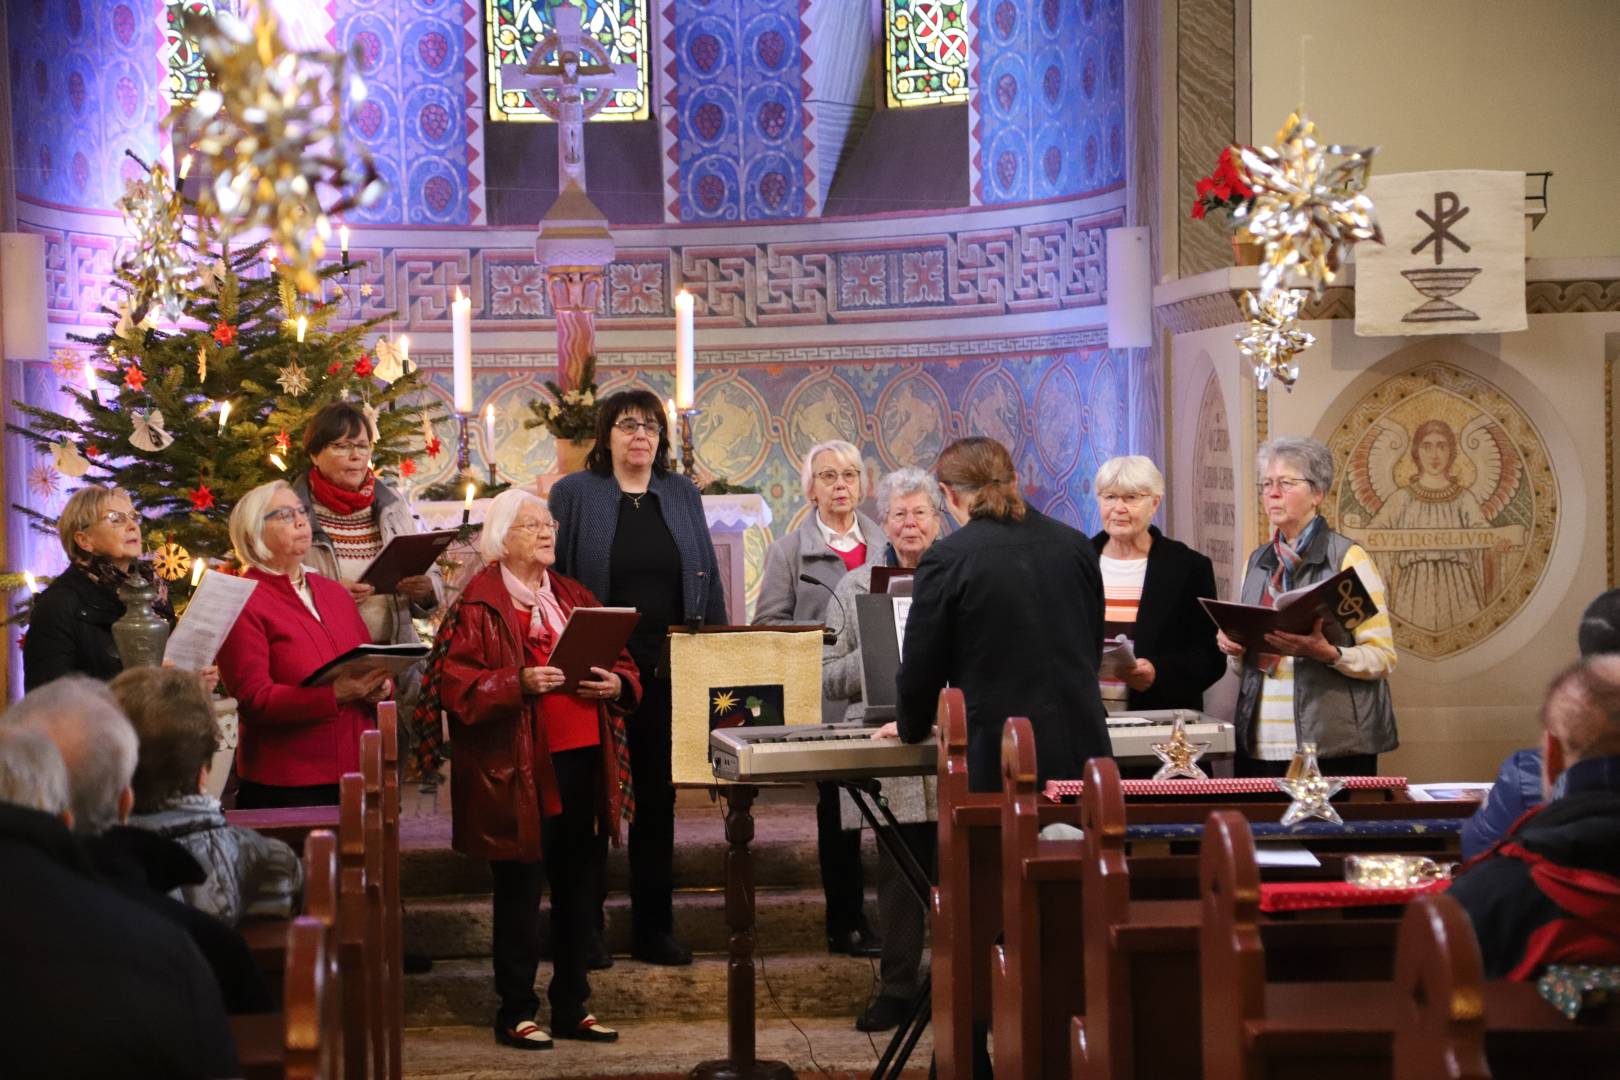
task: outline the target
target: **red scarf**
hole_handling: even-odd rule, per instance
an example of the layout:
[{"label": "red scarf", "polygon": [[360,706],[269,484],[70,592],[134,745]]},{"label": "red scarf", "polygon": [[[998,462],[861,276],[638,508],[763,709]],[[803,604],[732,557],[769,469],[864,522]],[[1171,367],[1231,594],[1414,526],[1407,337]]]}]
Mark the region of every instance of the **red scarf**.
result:
[{"label": "red scarf", "polygon": [[358,491],[349,491],[339,487],[325,479],[318,469],[311,467],[309,474],[310,489],[315,502],[342,515],[348,515],[370,508],[374,503],[375,475],[368,472],[365,482]]}]

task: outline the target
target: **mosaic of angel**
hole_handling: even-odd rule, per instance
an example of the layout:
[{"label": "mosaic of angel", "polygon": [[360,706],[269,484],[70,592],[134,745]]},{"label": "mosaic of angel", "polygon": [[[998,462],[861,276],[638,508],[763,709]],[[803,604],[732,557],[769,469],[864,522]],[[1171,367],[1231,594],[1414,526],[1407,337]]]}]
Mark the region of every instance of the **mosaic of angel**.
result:
[{"label": "mosaic of angel", "polygon": [[1502,513],[1517,493],[1524,478],[1523,459],[1499,423],[1482,413],[1464,424],[1460,433],[1444,419],[1427,419],[1411,431],[1388,417],[1376,421],[1353,449],[1345,473],[1356,500],[1373,514],[1367,521],[1345,518],[1346,532],[1357,536],[1374,556],[1389,583],[1389,602],[1393,613],[1405,622],[1434,633],[1454,627],[1479,614],[1499,591],[1507,577],[1501,562],[1513,547],[1523,545],[1522,529],[1502,520]]}]

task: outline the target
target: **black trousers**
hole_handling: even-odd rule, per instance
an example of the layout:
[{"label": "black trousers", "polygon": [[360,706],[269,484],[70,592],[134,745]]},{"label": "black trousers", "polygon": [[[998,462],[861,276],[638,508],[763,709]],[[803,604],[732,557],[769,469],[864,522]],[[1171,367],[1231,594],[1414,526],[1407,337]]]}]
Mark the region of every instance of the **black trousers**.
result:
[{"label": "black trousers", "polygon": [[[670,683],[666,680],[649,680],[644,686],[640,708],[625,721],[636,813],[627,831],[633,934],[637,942],[673,932],[672,908],[675,792],[671,784],[672,708]],[[605,887],[605,881],[598,886],[599,897]]]},{"label": "black trousers", "polygon": [[270,785],[239,779],[236,797],[236,808],[241,809],[274,809],[313,806],[339,805],[340,800],[340,788],[338,784],[295,786]]},{"label": "black trousers", "polygon": [[826,905],[825,925],[828,935],[855,933],[864,927],[863,907],[865,883],[861,855],[861,833],[859,829],[846,830],[841,827],[839,784],[820,781],[816,809],[818,858]]},{"label": "black trousers", "polygon": [[[880,960],[880,995],[910,999],[918,990],[923,948],[927,942],[926,911],[919,902],[899,864],[880,845],[877,879],[878,910],[883,943]],[[938,881],[935,867],[938,829],[937,823],[925,821],[899,824],[900,838],[932,880]]]},{"label": "black trousers", "polygon": [[[1318,757],[1318,765],[1324,776],[1377,776],[1377,754],[1357,754],[1330,758]],[[1234,777],[1280,778],[1284,777],[1290,764],[1289,760],[1273,761],[1252,758],[1239,749],[1234,758]]]},{"label": "black trousers", "polygon": [[600,747],[587,747],[551,755],[562,804],[562,813],[541,819],[541,860],[536,862],[493,861],[493,971],[500,1003],[496,1023],[509,1028],[535,1017],[540,1003],[534,987],[541,953],[539,904],[544,883],[549,882],[551,890],[550,923],[553,972],[548,992],[552,1028],[571,1028],[585,1017],[590,990],[587,977],[587,944],[593,931],[593,879],[591,865],[598,847],[596,813],[601,772]]}]

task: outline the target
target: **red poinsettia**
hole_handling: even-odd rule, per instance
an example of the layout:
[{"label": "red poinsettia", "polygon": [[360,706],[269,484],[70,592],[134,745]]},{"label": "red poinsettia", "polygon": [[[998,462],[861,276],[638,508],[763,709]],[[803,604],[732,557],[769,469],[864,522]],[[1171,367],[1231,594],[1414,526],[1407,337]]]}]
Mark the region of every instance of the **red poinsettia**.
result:
[{"label": "red poinsettia", "polygon": [[442,447],[440,440],[435,436],[427,442],[425,449],[430,458],[435,458],[440,454]]},{"label": "red poinsettia", "polygon": [[360,378],[366,378],[370,376],[374,369],[370,357],[366,354],[362,353],[356,361],[354,365],[354,374]]},{"label": "red poinsettia", "polygon": [[401,461],[399,466],[401,476],[407,478],[415,474],[416,467],[413,459],[406,458]]},{"label": "red poinsettia", "polygon": [[212,335],[215,341],[222,347],[227,347],[233,344],[237,335],[236,328],[222,319],[212,328]]},{"label": "red poinsettia", "polygon": [[288,432],[283,428],[275,437],[275,444],[278,453],[285,455],[290,452],[290,437]]},{"label": "red poinsettia", "polygon": [[1191,209],[1192,219],[1202,219],[1212,212],[1219,214],[1224,213],[1229,217],[1239,209],[1247,206],[1254,196],[1251,178],[1243,164],[1241,154],[1244,147],[1228,146],[1222,150],[1212,175],[1200,178],[1195,185],[1196,196]]},{"label": "red poinsettia", "polygon": [[213,494],[205,483],[200,483],[198,487],[189,493],[189,498],[194,508],[198,511],[206,511],[214,506],[215,499]]},{"label": "red poinsettia", "polygon": [[327,374],[330,376],[337,376],[343,369],[343,365],[341,361],[335,361],[327,367]]},{"label": "red poinsettia", "polygon": [[145,377],[138,364],[133,364],[126,370],[123,381],[125,386],[134,392],[140,392],[144,386]]}]

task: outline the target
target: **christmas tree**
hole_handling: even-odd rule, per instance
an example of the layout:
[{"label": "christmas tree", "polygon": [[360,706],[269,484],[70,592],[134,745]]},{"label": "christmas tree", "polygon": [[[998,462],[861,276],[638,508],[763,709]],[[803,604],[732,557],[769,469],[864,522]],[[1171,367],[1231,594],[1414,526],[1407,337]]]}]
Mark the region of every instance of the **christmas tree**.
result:
[{"label": "christmas tree", "polygon": [[[301,430],[316,410],[336,400],[354,400],[374,422],[373,468],[391,481],[410,478],[416,454],[443,452],[431,424],[439,407],[421,404],[424,378],[392,342],[366,343],[385,316],[329,331],[341,287],[330,302],[299,295],[284,277],[266,264],[260,245],[234,252],[222,246],[199,254],[200,272],[182,293],[183,319],[176,325],[157,327],[151,289],[128,263],[118,273],[127,297],[108,317],[118,317],[112,330],[80,341],[93,347],[94,390],[70,389],[80,415],[67,415],[17,402],[28,423],[14,430],[35,444],[65,476],[123,487],[145,519],[148,544],[179,608],[190,592],[192,559],[229,557],[228,512],[245,492],[273,478],[297,478],[311,465],[301,449]],[[330,264],[318,274],[325,287],[348,268]],[[45,529],[55,527],[39,512],[19,506]]]}]

